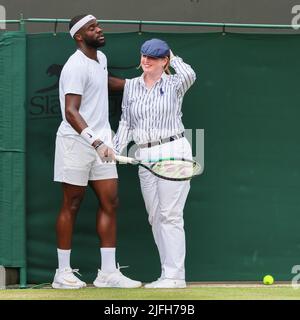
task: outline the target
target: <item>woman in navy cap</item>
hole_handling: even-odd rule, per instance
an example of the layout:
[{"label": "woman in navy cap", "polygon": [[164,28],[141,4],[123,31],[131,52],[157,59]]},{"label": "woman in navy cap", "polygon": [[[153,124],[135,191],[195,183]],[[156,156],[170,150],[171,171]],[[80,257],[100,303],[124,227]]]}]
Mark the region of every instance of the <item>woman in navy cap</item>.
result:
[{"label": "woman in navy cap", "polygon": [[[141,48],[141,59],[140,64],[144,73],[139,77],[126,81],[122,104],[122,114],[117,133],[114,138],[114,149],[119,155],[132,139],[139,147],[135,155],[137,159],[146,161],[152,159],[157,159],[171,157],[177,157],[191,159],[192,155],[191,147],[188,141],[184,136],[184,128],[181,109],[184,95],[194,82],[196,78],[195,71],[179,57],[174,55],[165,41],[158,39],[152,39],[145,42]],[[161,264],[161,275],[158,280],[145,285],[146,288],[186,288],[185,275],[185,237],[183,215],[183,211],[190,187],[190,181],[181,181],[177,182],[164,180],[155,176],[145,169],[140,167],[139,174],[142,193],[156,244],[159,252]],[[169,71],[169,65],[176,71],[172,76]]]}]

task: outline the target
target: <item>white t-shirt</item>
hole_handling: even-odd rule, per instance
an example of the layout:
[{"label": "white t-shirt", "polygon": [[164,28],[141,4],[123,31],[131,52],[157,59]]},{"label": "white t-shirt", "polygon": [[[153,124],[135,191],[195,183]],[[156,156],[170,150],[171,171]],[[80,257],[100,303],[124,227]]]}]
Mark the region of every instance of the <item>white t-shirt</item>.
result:
[{"label": "white t-shirt", "polygon": [[101,51],[97,51],[98,62],[87,57],[83,52],[78,49],[68,60],[65,64],[60,75],[59,88],[60,103],[62,116],[63,119],[58,129],[57,134],[59,136],[71,136],[83,143],[87,143],[68,122],[65,115],[65,94],[77,94],[82,96],[79,112],[87,124],[103,142],[111,147],[111,128],[109,122],[108,97],[108,80],[107,61],[106,57]]}]

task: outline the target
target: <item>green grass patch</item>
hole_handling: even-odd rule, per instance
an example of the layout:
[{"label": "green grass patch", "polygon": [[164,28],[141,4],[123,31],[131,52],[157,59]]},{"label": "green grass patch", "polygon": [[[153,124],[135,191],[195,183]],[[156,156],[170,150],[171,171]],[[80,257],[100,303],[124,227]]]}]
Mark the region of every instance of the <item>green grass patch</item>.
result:
[{"label": "green grass patch", "polygon": [[300,290],[295,289],[290,286],[281,287],[277,286],[238,287],[197,286],[199,287],[190,287],[183,289],[147,289],[143,288],[135,289],[117,289],[109,288],[101,289],[92,287],[76,290],[33,289],[14,289],[0,290],[0,300],[296,300],[300,300]]}]

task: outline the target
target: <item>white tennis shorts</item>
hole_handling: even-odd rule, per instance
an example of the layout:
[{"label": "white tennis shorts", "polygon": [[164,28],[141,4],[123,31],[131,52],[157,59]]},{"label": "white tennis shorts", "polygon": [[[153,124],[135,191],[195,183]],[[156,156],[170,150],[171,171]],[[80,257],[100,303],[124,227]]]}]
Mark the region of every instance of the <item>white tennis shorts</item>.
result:
[{"label": "white tennis shorts", "polygon": [[71,137],[65,137],[57,136],[56,139],[55,158],[54,167],[54,181],[67,183],[72,185],[87,186],[89,180],[95,180],[114,179],[118,178],[116,163],[103,163],[94,148]]}]

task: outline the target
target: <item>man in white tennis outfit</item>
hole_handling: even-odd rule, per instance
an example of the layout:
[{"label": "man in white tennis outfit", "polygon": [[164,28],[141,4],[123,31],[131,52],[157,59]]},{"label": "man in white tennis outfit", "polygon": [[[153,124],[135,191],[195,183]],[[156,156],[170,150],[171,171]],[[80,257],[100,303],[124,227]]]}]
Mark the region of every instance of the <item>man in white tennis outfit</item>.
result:
[{"label": "man in white tennis outfit", "polygon": [[111,287],[130,288],[141,287],[141,282],[132,280],[124,276],[116,266],[115,256],[116,244],[116,211],[118,199],[117,190],[117,173],[112,147],[108,108],[108,81],[111,89],[120,90],[124,85],[124,80],[113,78],[108,79],[107,64],[106,56],[97,49],[105,44],[103,33],[94,16],[90,15],[75,16],[70,23],[70,33],[77,45],[77,50],[68,60],[64,66],[61,74],[59,88],[61,110],[63,119],[57,131],[54,172],[54,181],[62,182],[63,196],[63,202],[56,223],[58,263],[52,286],[57,289],[77,289],[85,287],[86,283],[80,280],[74,273],[78,273],[78,269],[71,269],[70,260],[72,237],[76,216],[88,184],[92,187],[99,201],[99,206],[96,225],[100,243],[101,267],[93,284],[97,287]]}]

